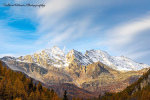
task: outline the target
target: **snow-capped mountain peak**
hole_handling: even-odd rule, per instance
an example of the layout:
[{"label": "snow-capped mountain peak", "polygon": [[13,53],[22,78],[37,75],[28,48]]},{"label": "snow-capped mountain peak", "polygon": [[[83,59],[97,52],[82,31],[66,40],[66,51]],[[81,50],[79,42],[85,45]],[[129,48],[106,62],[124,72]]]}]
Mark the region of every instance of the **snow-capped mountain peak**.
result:
[{"label": "snow-capped mountain peak", "polygon": [[34,63],[39,64],[42,66],[46,66],[45,67],[49,66],[54,67],[52,66],[57,67],[63,67],[68,66],[68,62],[66,60],[66,56],[63,51],[61,51],[58,47],[54,46],[54,48],[50,49],[44,49],[43,51],[36,53],[35,53],[32,55],[28,55],[19,57],[18,60],[26,62]]},{"label": "snow-capped mountain peak", "polygon": [[100,62],[114,69],[124,71],[139,70],[144,68],[148,68],[149,66],[145,64],[138,63],[126,57],[122,56],[119,57],[111,56],[106,52],[105,51],[97,50],[91,49],[93,50],[86,50],[86,51],[85,55],[78,51],[73,49],[66,55],[65,54],[63,51],[58,48],[58,47],[55,46],[51,49],[46,49],[38,53],[31,55],[22,56],[18,58],[10,57],[4,57],[0,59],[4,61],[10,60],[21,61],[31,63],[35,63],[45,67],[49,66],[50,68],[51,66],[58,67],[66,67],[73,61],[77,62],[77,64],[84,66],[86,66],[95,62]]},{"label": "snow-capped mountain peak", "polygon": [[82,53],[77,51],[77,50],[72,49],[67,55],[67,57],[68,61],[72,62],[70,61],[74,60],[79,64],[84,66],[89,64],[94,63],[88,58],[90,57],[86,57],[88,56],[82,54]]},{"label": "snow-capped mountain peak", "polygon": [[94,62],[100,62],[114,69],[122,71],[140,70],[144,68],[148,68],[149,66],[145,64],[141,64],[134,61],[126,57],[122,56],[118,57],[110,56],[107,52],[99,50],[95,50],[94,49],[90,50],[86,50],[86,52],[84,56],[82,53],[78,52],[74,52],[74,54],[73,54],[75,58],[75,60],[76,58],[79,63],[80,61],[83,66],[90,64],[92,64]]},{"label": "snow-capped mountain peak", "polygon": [[59,55],[65,56],[64,52],[61,50],[56,46],[55,46],[50,50],[54,51],[52,52]]}]

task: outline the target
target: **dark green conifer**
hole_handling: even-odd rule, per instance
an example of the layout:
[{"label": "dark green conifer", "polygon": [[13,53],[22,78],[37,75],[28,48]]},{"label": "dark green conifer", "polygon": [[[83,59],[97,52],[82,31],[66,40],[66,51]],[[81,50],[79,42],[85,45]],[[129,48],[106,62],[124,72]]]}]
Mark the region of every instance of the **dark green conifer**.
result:
[{"label": "dark green conifer", "polygon": [[65,89],[64,94],[63,100],[68,100],[67,95],[67,91]]}]

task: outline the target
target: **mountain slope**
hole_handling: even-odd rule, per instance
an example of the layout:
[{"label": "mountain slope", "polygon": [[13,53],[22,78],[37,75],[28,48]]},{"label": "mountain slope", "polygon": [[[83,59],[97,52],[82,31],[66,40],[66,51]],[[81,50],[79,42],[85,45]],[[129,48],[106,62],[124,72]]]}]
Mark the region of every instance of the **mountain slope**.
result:
[{"label": "mountain slope", "polygon": [[100,96],[99,95],[99,93],[93,92],[91,92],[82,88],[80,88],[72,84],[66,83],[62,83],[64,84],[50,86],[46,86],[47,88],[54,89],[54,92],[55,90],[57,94],[61,97],[63,97],[63,91],[67,90],[67,92],[69,99],[73,100],[71,99],[74,97],[78,98],[76,97],[83,98],[84,98],[84,100],[88,98],[92,98]]},{"label": "mountain slope", "polygon": [[[46,49],[41,52],[30,55],[22,56],[18,58],[13,57],[9,57],[7,56],[0,59],[1,60],[8,66],[13,70],[21,71],[22,72],[35,79],[40,81],[46,85],[59,85],[65,83],[73,84],[81,88],[83,88],[92,92],[101,92],[98,90],[102,90],[102,92],[109,91],[117,91],[117,92],[122,90],[127,86],[136,81],[143,73],[149,69],[148,65],[138,63],[133,61],[128,58],[121,56],[123,57],[115,57],[111,56],[105,52],[104,51],[96,50],[90,50],[83,54],[75,50],[71,50],[66,56],[56,45],[53,49]],[[113,89],[112,90],[112,86],[119,86]],[[132,82],[129,80],[133,79],[133,81]],[[120,70],[124,70],[125,71],[120,71]]]},{"label": "mountain slope", "polygon": [[123,56],[119,57],[110,56],[110,55],[103,51],[97,50],[89,50],[88,52],[88,49],[84,55],[81,53],[75,50],[71,50],[67,55],[68,62],[69,61],[75,60],[78,64],[79,64],[83,66],[85,66],[91,64],[95,62],[100,62],[114,69],[121,71],[125,71],[140,70],[144,68],[148,68],[149,66],[145,64],[138,63],[128,58]]},{"label": "mountain slope", "polygon": [[51,90],[51,91],[47,88],[43,87],[41,83],[39,81],[37,85],[35,84],[33,84],[33,80],[31,78],[27,78],[23,73],[17,71],[17,72],[14,71],[8,68],[7,70],[6,67],[2,66],[5,65],[4,63],[2,64],[0,60],[0,100],[54,100],[52,99],[57,100],[62,100],[62,98],[58,98],[60,97],[53,91],[55,90]]},{"label": "mountain slope", "polygon": [[132,84],[128,86],[122,91],[117,93],[113,93],[109,92],[103,93],[105,94],[101,96],[98,100],[150,100],[150,70],[149,70],[141,76],[137,81]]},{"label": "mountain slope", "polygon": [[42,66],[47,67],[52,66],[59,67],[63,67],[68,66],[68,62],[66,60],[66,56],[58,47],[54,46],[54,48],[50,49],[46,49],[41,52],[37,53],[35,53],[32,55],[28,55],[19,57],[17,60],[20,61],[35,63],[40,64]]}]

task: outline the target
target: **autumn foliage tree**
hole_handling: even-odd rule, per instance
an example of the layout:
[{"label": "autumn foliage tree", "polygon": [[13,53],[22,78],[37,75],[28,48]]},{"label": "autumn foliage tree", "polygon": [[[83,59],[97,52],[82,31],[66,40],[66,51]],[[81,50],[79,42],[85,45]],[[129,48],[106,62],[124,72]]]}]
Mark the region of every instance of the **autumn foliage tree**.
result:
[{"label": "autumn foliage tree", "polygon": [[37,84],[33,84],[33,79],[29,78],[28,78],[23,74],[21,73],[23,72],[14,72],[13,70],[9,69],[7,69],[5,65],[3,68],[2,63],[0,60],[0,79],[1,77],[0,84],[0,100],[2,99],[3,100],[61,100],[61,98],[59,98],[59,96],[55,93],[53,89],[51,90],[48,89],[42,86],[43,85],[39,82],[37,86],[35,85]]},{"label": "autumn foliage tree", "polygon": [[[145,73],[144,73],[142,77],[141,77],[135,82],[122,91],[117,93],[112,93],[108,92],[104,93],[103,97],[102,95],[101,98],[94,99],[94,98],[91,100],[150,100],[150,85],[148,85],[145,87],[141,89],[140,88],[140,83],[144,80],[148,78],[148,75],[150,75],[150,70],[149,70]],[[132,92],[136,89],[135,88],[139,90],[135,92]]]}]

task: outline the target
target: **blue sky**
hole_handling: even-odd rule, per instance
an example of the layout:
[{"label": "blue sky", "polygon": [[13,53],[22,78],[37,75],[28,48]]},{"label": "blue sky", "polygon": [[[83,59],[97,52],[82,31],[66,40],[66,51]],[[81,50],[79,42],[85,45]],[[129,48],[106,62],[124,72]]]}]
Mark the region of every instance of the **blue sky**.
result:
[{"label": "blue sky", "polygon": [[[61,49],[66,53],[72,49],[75,49],[83,53],[87,50],[95,49],[96,50],[101,50],[105,51],[112,56],[119,56],[123,55],[136,61],[141,63],[145,63],[150,65],[150,44],[149,46],[150,40],[150,1],[148,0],[143,1],[141,0],[94,0],[95,1],[87,0],[27,0],[6,0],[0,2],[0,43],[1,47],[0,52],[0,57],[8,55],[11,56],[17,56],[29,54],[40,51],[47,48],[53,48],[53,46],[57,46]],[[2,5],[7,3],[14,4],[28,4],[26,3],[35,4],[44,4],[46,7],[16,7],[18,6],[10,7],[6,7]]]}]

